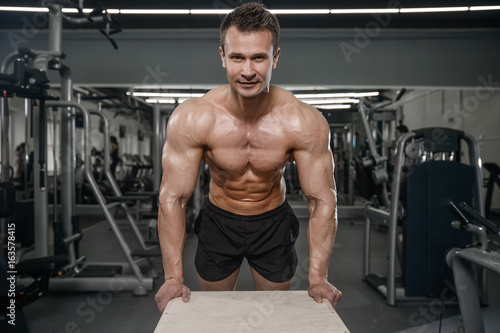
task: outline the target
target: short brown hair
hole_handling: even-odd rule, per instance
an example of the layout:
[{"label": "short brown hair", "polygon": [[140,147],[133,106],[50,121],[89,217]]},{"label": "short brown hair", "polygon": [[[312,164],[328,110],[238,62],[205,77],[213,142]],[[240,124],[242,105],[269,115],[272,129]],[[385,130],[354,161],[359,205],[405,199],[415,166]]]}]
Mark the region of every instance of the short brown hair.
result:
[{"label": "short brown hair", "polygon": [[257,3],[246,3],[236,8],[227,15],[220,26],[220,44],[223,51],[224,51],[224,45],[227,31],[231,26],[235,26],[240,32],[250,32],[267,29],[271,32],[272,38],[273,51],[276,52],[278,48],[280,30],[280,26],[276,16],[269,12],[264,5]]}]

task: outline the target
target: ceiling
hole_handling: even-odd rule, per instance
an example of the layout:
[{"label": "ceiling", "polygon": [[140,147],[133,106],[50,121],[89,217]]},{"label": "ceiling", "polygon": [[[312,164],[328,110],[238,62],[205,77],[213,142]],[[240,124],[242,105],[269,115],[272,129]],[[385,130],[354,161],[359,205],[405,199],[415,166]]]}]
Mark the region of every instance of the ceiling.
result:
[{"label": "ceiling", "polygon": [[[314,0],[305,1],[301,0],[267,0],[262,2],[270,9],[342,9],[383,8],[447,7],[464,6],[500,5],[500,1],[484,0],[470,1],[458,0],[439,0],[435,1],[427,0],[361,0],[357,1],[339,0],[332,0],[328,1]],[[403,13],[391,15],[390,20],[383,28],[490,28],[500,28],[500,11],[474,11],[446,13]],[[221,21],[221,15],[132,15],[117,14],[113,16],[120,24],[123,29],[218,28]],[[203,0],[163,1],[154,0],[138,1],[100,0],[87,0],[83,2],[85,8],[96,8],[100,4],[109,9],[144,9],[148,8],[161,9],[230,9],[246,1],[242,0]],[[279,15],[280,25],[284,28],[352,28],[358,26],[363,26],[368,22],[373,20],[373,14],[349,14],[347,15]],[[27,17],[29,19],[35,14],[27,13],[0,12],[0,29],[21,29]],[[43,5],[41,0],[3,0],[1,6],[27,6],[38,7]],[[73,7],[79,0],[45,0],[44,2],[54,2],[65,3],[65,7]],[[83,27],[65,23],[65,29],[81,28]]]},{"label": "ceiling", "polygon": [[[443,29],[500,28],[500,10],[493,11],[474,11],[443,13],[397,13],[379,17],[384,23],[379,27],[385,29]],[[399,0],[362,0],[358,1],[338,0],[323,1],[317,0],[267,0],[262,2],[270,9],[356,9],[377,8],[381,9],[396,8],[474,6],[485,6],[500,5],[500,0],[495,1],[481,0],[476,1],[452,0]],[[124,31],[142,29],[218,29],[223,16],[219,15],[138,15],[113,14],[114,22],[112,28],[119,28]],[[208,0],[160,1],[156,0],[136,1],[102,0],[87,0],[83,2],[85,8],[97,8],[100,4],[109,9],[230,9],[246,1],[242,0]],[[374,14],[353,14],[337,15],[328,14],[324,15],[278,15],[281,28],[352,29],[358,27],[364,27],[369,22],[374,22]],[[146,106],[142,99],[126,95],[128,89],[112,87],[107,88],[87,87],[93,96],[104,95],[111,97],[105,101],[112,105],[118,103],[129,107],[133,110],[139,106]],[[40,22],[41,13],[0,12],[0,29],[24,29],[27,22]],[[3,0],[0,6],[19,6],[42,7],[44,3],[58,3],[68,8],[75,7],[79,0]],[[90,24],[77,26],[65,21],[63,29],[96,29]],[[187,92],[180,89],[175,89],[179,92]],[[46,27],[49,20],[45,20]],[[44,28],[38,24],[37,28]],[[97,24],[97,28],[103,28]]]}]

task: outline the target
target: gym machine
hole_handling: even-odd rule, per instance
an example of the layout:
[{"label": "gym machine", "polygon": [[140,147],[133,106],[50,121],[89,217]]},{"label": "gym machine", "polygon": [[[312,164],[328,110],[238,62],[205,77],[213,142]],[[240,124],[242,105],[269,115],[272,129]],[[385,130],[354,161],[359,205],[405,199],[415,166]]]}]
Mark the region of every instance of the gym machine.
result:
[{"label": "gym machine", "polygon": [[[15,251],[14,242],[10,242],[8,248],[9,255],[6,258],[0,257],[0,328],[2,332],[23,333],[28,332],[26,320],[22,309],[46,294],[49,289],[49,280],[52,276],[56,275],[58,271],[68,264],[68,260],[66,256],[50,256],[25,260],[18,263],[13,253]],[[15,213],[15,188],[13,183],[9,182],[0,182],[0,218],[11,218]],[[7,233],[13,238],[17,238],[18,230],[13,224],[15,224],[11,219],[8,224],[11,233]],[[23,285],[15,285],[15,279],[19,277],[29,277],[30,283]]]},{"label": "gym machine", "polygon": [[500,165],[493,163],[484,163],[483,166],[489,173],[489,176],[485,183],[487,189],[485,203],[485,212],[487,218],[493,215],[500,216],[500,211],[496,210],[491,207],[495,184],[500,188]]},{"label": "gym machine", "polygon": [[[427,128],[407,133],[400,137],[397,142],[389,206],[385,207],[377,207],[370,203],[365,206],[366,223],[365,228],[363,262],[363,275],[366,282],[375,288],[386,298],[386,302],[393,307],[397,301],[422,301],[437,297],[444,288],[443,282],[446,266],[442,259],[448,248],[470,244],[470,237],[453,230],[447,222],[451,219],[445,204],[450,201],[466,201],[484,213],[481,164],[477,143],[473,137],[463,132],[445,128]],[[387,275],[384,279],[370,272],[370,230],[372,221],[379,221],[388,227],[388,252]],[[460,162],[461,142],[467,143],[469,156],[469,166]],[[398,258],[401,264],[402,276],[396,277],[396,265]],[[486,282],[483,277],[482,282],[483,299],[486,303]],[[398,279],[401,284],[397,286]]]},{"label": "gym machine", "polygon": [[[110,210],[121,205],[126,205],[125,202],[133,200],[141,200],[144,198],[128,197],[126,198],[122,196],[120,200],[116,200],[111,202],[105,198],[100,190],[98,185],[91,172],[90,159],[91,154],[90,139],[90,113],[86,108],[76,102],[55,101],[47,103],[47,107],[68,108],[79,110],[83,114],[85,151],[85,176],[111,228],[119,243],[123,253],[127,259],[128,267],[133,272],[134,277],[122,276],[110,276],[114,281],[120,281],[122,285],[126,286],[127,290],[133,290],[135,295],[146,295],[148,290],[152,290],[153,286],[152,278],[148,278],[144,277],[139,266],[139,261],[134,260],[132,253]],[[109,282],[109,276],[99,277],[90,275],[79,273],[66,278],[55,279],[52,283],[53,290],[68,290],[91,291],[106,288]],[[109,173],[109,168],[107,168],[107,175],[112,182],[116,187],[117,193],[121,194],[113,178]],[[106,167],[109,167],[109,146],[106,146],[108,155],[104,158],[107,163]],[[78,265],[83,260],[74,258],[73,264]],[[99,269],[95,269],[97,265],[93,265],[90,270],[103,271]],[[137,236],[142,238],[138,230],[134,230]],[[86,266],[80,268],[85,271]],[[128,216],[133,220],[129,212]],[[123,269],[128,268],[123,265]],[[131,222],[131,225],[136,225]]]},{"label": "gym machine", "polygon": [[333,112],[330,110],[322,110],[323,115],[329,124],[331,136],[330,147],[334,156],[335,166],[335,178],[340,204],[350,206],[354,205],[354,176],[350,167],[350,163],[354,156],[353,149],[353,144],[354,134],[356,130],[356,117],[360,117],[356,113],[349,111],[339,111]]},{"label": "gym machine", "polygon": [[[114,196],[104,198],[109,203],[120,203],[119,207],[123,210],[131,228],[141,248],[131,253],[133,257],[158,257],[162,255],[156,246],[148,246],[138,227],[138,223],[140,219],[139,204],[142,201],[150,199],[150,196],[144,195],[140,192],[122,193],[117,183],[110,170],[110,145],[109,140],[104,139],[104,174],[111,187]],[[88,115],[94,115],[99,117],[103,125],[104,138],[109,138],[109,121],[106,115],[98,110],[99,111],[90,111]],[[97,184],[97,183],[87,163],[88,160],[90,164],[90,155],[85,155],[85,175],[88,180],[89,174],[94,179],[93,183],[89,181],[94,194],[96,190],[99,190],[100,196],[104,197],[99,187],[95,188],[92,184]],[[132,214],[127,204],[130,202],[136,202],[137,206],[137,212],[135,218]],[[85,140],[86,146],[90,141],[90,133],[88,138],[85,134]],[[105,206],[100,206],[103,210],[108,208]],[[112,221],[111,223],[116,223],[116,221]],[[84,133],[87,134],[86,128]],[[88,149],[84,150],[88,153]],[[111,214],[111,210],[107,213]],[[90,123],[88,125],[90,128]]]},{"label": "gym machine", "polygon": [[[47,95],[48,81],[44,73],[49,69],[58,70],[61,77],[61,101],[48,103],[50,107],[61,107],[61,142],[65,143],[61,148],[61,172],[62,176],[61,197],[61,217],[62,225],[54,226],[56,250],[62,249],[68,257],[70,264],[63,269],[60,277],[52,279],[51,288],[59,290],[98,290],[108,287],[111,282],[121,282],[125,290],[133,290],[136,295],[143,295],[153,288],[153,280],[142,275],[139,266],[139,262],[133,259],[130,251],[113,219],[108,217],[111,226],[128,260],[128,265],[119,266],[119,270],[112,270],[100,275],[101,270],[97,270],[95,275],[81,272],[84,257],[79,257],[74,243],[81,237],[76,221],[74,196],[74,170],[75,141],[73,136],[75,125],[74,121],[75,109],[83,113],[86,127],[86,142],[90,142],[89,137],[89,112],[80,105],[72,102],[72,82],[70,69],[63,64],[64,55],[60,50],[63,13],[58,1],[48,1],[44,4],[49,5],[49,51],[37,51],[22,49],[8,56],[2,65],[1,86],[3,92],[1,102],[3,119],[8,116],[8,105],[5,98],[13,96],[39,99],[39,111],[33,113],[35,120],[35,141],[38,145],[35,149],[34,189],[36,218],[35,225],[35,257],[46,257],[48,253],[48,202],[47,198],[46,141],[46,100],[53,97]],[[9,132],[2,125],[2,145],[6,144]],[[13,62],[14,74],[4,74]],[[101,20],[106,21],[109,15],[104,13]],[[119,273],[129,273],[130,269],[132,276],[123,276]],[[2,158],[2,168],[9,161]],[[99,20],[95,16],[90,19],[95,23]],[[122,202],[117,202],[110,205],[119,206]],[[71,20],[78,24],[82,19]],[[108,40],[110,31],[100,31],[107,34]],[[2,149],[4,153],[8,154],[8,150]],[[88,15],[83,21],[88,22]],[[1,125],[9,124],[6,120]]]},{"label": "gym machine", "polygon": [[452,249],[447,253],[446,258],[447,265],[452,269],[456,291],[460,309],[464,332],[467,333],[484,333],[485,329],[480,306],[478,287],[474,277],[475,273],[474,266],[490,270],[500,275],[500,252],[497,250],[487,251],[488,240],[487,233],[488,231],[495,235],[500,235],[500,228],[493,223],[482,216],[464,202],[457,205],[450,201],[449,209],[458,220],[452,222],[452,227],[458,230],[462,230],[474,234],[477,241],[474,245],[459,249],[459,248]]},{"label": "gym machine", "polygon": [[[375,103],[371,103],[368,98],[361,98],[358,109],[366,135],[366,139],[368,146],[369,155],[363,158],[360,164],[365,169],[371,170],[371,179],[369,182],[378,187],[377,193],[380,198],[376,197],[372,200],[375,200],[374,205],[377,206],[381,205],[387,209],[390,205],[390,200],[387,185],[389,181],[388,168],[388,164],[390,157],[389,144],[390,138],[391,122],[396,121],[396,110],[392,109],[387,109],[387,107],[400,100],[405,93],[407,89],[402,89],[397,92],[395,99],[385,98]],[[379,126],[375,127],[371,124],[376,122]],[[382,147],[377,147],[378,142]]]},{"label": "gym machine", "polygon": [[[2,181],[11,181],[6,171],[9,167],[9,106],[8,99],[14,96],[27,99],[38,105],[38,111],[33,113],[33,134],[36,144],[34,148],[34,210],[37,214],[34,233],[35,237],[35,255],[39,257],[48,256],[48,236],[47,189],[46,162],[47,158],[46,129],[46,119],[45,100],[53,98],[47,94],[48,80],[45,74],[47,63],[39,60],[49,56],[63,57],[59,52],[45,51],[36,51],[26,48],[20,48],[18,52],[10,53],[3,62],[0,71],[0,110],[2,122],[1,132],[2,146]],[[2,234],[5,235],[5,220],[2,224]],[[12,74],[6,74],[12,64]],[[5,247],[5,238],[1,242]]]}]

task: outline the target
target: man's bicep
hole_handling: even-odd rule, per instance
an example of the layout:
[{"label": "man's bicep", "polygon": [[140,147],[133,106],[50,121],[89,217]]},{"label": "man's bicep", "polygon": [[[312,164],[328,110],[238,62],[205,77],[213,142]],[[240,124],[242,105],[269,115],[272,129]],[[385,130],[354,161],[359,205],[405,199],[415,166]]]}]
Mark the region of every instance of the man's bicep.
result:
[{"label": "man's bicep", "polygon": [[333,174],[334,167],[332,155],[330,149],[326,149],[321,152],[312,153],[308,151],[298,151],[294,153],[301,189],[304,194],[308,199],[313,198],[318,199],[326,195],[329,196],[332,190],[335,190],[335,186]]}]

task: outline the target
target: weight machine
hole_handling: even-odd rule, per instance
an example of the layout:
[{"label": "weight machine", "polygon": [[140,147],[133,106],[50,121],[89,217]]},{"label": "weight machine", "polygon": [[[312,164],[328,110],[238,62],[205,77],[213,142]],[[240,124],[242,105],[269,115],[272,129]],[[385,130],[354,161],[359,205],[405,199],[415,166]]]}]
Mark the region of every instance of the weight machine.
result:
[{"label": "weight machine", "polygon": [[[427,128],[403,134],[397,142],[389,206],[385,207],[377,207],[369,202],[364,209],[366,218],[363,261],[363,272],[364,280],[374,287],[385,297],[388,304],[394,306],[397,301],[411,301],[424,300],[437,297],[444,288],[443,281],[446,268],[442,259],[448,248],[470,244],[470,238],[454,230],[449,226],[450,214],[445,207],[448,201],[467,201],[483,213],[482,174],[478,146],[473,137],[463,132],[445,128]],[[388,255],[387,278],[380,277],[370,272],[370,229],[372,221],[379,221],[388,227]],[[469,166],[460,162],[461,142],[467,143],[469,158]],[[398,258],[401,264],[402,276],[396,277],[396,265]],[[482,278],[483,299],[486,303],[486,280]],[[408,164],[408,159],[412,160],[413,164]]]},{"label": "weight machine", "polygon": [[[453,274],[462,320],[465,333],[484,333],[485,329],[480,306],[479,295],[482,291],[477,288],[474,269],[471,264],[481,268],[488,269],[500,275],[500,254],[497,250],[487,251],[488,240],[487,233],[488,231],[495,235],[500,235],[500,228],[493,223],[482,216],[464,202],[457,205],[450,201],[449,209],[458,220],[452,222],[452,227],[458,230],[467,231],[475,235],[476,243],[466,248],[454,248],[449,251],[446,256],[447,265],[453,270]],[[480,288],[484,286],[479,285]]]},{"label": "weight machine", "polygon": [[[48,228],[47,145],[47,120],[46,115],[47,107],[60,107],[61,131],[61,170],[61,223],[54,223],[55,250],[67,255],[70,264],[61,269],[61,276],[51,280],[51,288],[55,290],[98,290],[109,287],[110,281],[121,282],[125,290],[133,290],[136,295],[143,295],[153,288],[153,280],[143,276],[139,266],[143,259],[135,260],[111,214],[109,208],[121,205],[123,201],[107,203],[97,188],[95,195],[99,198],[108,221],[123,251],[128,263],[123,265],[115,265],[103,274],[101,269],[89,274],[82,274],[81,270],[88,267],[83,265],[84,257],[79,257],[76,243],[81,237],[75,212],[75,139],[73,135],[75,128],[75,109],[84,115],[86,144],[90,142],[90,113],[78,103],[71,102],[73,94],[71,71],[62,61],[65,57],[61,50],[62,19],[79,24],[85,22],[93,24],[104,22],[106,27],[100,30],[112,43],[116,49],[116,45],[110,36],[121,29],[110,29],[112,23],[116,23],[102,7],[88,15],[82,13],[83,1],[79,2],[79,11],[82,17],[72,18],[65,16],[62,12],[62,1],[43,1],[49,8],[49,51],[37,51],[24,48],[9,55],[2,64],[0,79],[0,88],[2,92],[0,99],[2,121],[2,178],[7,174],[3,170],[8,167],[8,99],[13,96],[38,100],[38,110],[33,112],[34,124],[34,139],[37,144],[35,148],[34,185],[35,213],[35,257],[47,257],[49,249],[48,238]],[[48,101],[56,98],[47,94],[48,80],[45,74],[48,69],[58,71],[61,78],[61,94],[60,101]],[[94,189],[96,185],[90,174],[90,166],[86,164],[86,176]],[[5,74],[11,64],[13,68],[13,74]],[[112,272],[128,274],[133,275],[116,275]],[[86,145],[87,152],[90,157],[90,148]],[[127,201],[135,199],[129,197]]]}]

